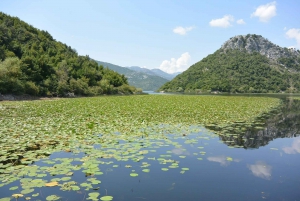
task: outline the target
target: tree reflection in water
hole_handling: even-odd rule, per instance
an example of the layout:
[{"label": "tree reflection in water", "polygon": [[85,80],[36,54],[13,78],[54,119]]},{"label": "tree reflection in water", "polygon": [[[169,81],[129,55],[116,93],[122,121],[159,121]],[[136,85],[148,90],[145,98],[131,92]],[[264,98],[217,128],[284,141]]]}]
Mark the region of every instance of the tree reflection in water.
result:
[{"label": "tree reflection in water", "polygon": [[[216,128],[220,134],[220,139],[227,145],[246,149],[257,148],[264,146],[274,139],[279,138],[289,138],[296,137],[300,135],[300,101],[292,98],[284,98],[282,107],[270,117],[266,119],[259,119],[255,124],[250,126],[248,125],[236,124],[230,127],[226,127],[222,129]],[[291,153],[294,152],[300,152],[300,143],[297,143],[290,148],[286,148],[286,151]],[[209,128],[214,130],[213,126]]]}]

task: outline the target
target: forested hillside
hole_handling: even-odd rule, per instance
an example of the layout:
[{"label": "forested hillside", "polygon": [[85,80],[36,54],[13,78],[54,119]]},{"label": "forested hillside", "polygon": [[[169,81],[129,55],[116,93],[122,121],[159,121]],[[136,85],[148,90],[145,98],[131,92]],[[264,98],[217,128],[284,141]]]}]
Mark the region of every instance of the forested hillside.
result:
[{"label": "forested hillside", "polygon": [[[288,92],[286,93],[300,92],[300,74],[298,70],[300,62],[299,51],[279,47],[262,38],[261,36],[253,35],[248,35],[243,37],[239,36],[231,39],[223,45],[220,49],[193,65],[187,70],[172,80],[161,87],[160,90],[176,92],[210,92],[212,91],[238,93],[271,93]],[[236,40],[241,38],[244,40]]]},{"label": "forested hillside", "polygon": [[0,12],[0,94],[26,94],[40,96],[64,96],[68,93],[75,93],[75,95],[92,95],[126,93],[132,93],[136,90],[135,87],[129,86],[126,77],[104,67],[99,65],[87,56],[79,56],[76,51],[67,45],[57,41],[46,31],[39,30],[15,17],[10,16]]}]

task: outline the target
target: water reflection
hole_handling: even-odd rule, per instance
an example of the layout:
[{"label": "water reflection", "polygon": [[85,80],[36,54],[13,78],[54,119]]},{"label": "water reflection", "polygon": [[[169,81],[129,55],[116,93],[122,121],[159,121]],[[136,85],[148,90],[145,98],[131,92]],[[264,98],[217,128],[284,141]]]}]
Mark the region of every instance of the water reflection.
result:
[{"label": "water reflection", "polygon": [[256,163],[252,165],[248,165],[249,170],[250,169],[254,176],[269,180],[271,178],[272,166],[269,165],[262,161],[257,161]]},{"label": "water reflection", "polygon": [[214,157],[209,157],[206,159],[212,162],[217,162],[221,164],[221,166],[228,166],[230,163],[228,160],[227,161],[225,156],[212,156]]},{"label": "water reflection", "polygon": [[185,150],[178,148],[174,148],[174,150],[173,148],[171,152],[176,155],[190,155],[190,153]]},{"label": "water reflection", "polygon": [[[290,98],[283,99],[284,103],[281,109],[274,114],[273,116],[266,120],[262,119],[252,125],[253,126],[246,129],[240,124],[225,129],[224,132],[221,131],[220,139],[229,146],[233,146],[247,149],[252,148],[258,148],[266,145],[271,141],[277,138],[289,138],[296,137],[300,135],[300,101]],[[294,144],[292,148],[286,148],[285,151],[289,153],[300,153],[300,149],[298,144]],[[241,135],[241,130],[246,130],[242,133]]]},{"label": "water reflection", "polygon": [[207,160],[212,162],[216,162],[220,163],[221,166],[227,166],[231,163],[229,162],[240,162],[240,160],[238,159],[232,159],[231,157],[227,157],[223,155],[219,156],[212,156],[207,158]]},{"label": "water reflection", "polygon": [[295,154],[300,153],[300,138],[296,138],[298,139],[295,139],[290,147],[285,147],[281,149],[287,154]]}]

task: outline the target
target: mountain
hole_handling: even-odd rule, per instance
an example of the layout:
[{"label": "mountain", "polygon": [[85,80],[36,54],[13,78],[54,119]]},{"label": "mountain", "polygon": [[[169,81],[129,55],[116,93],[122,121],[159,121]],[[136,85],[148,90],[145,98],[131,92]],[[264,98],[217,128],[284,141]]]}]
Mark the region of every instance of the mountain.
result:
[{"label": "mountain", "polygon": [[252,34],[235,36],[231,38],[222,45],[220,49],[193,65],[187,70],[162,86],[159,90],[183,92],[208,92],[212,91],[238,93],[259,93],[300,92],[300,51],[293,48],[283,48],[276,45],[259,35]]},{"label": "mountain", "polygon": [[134,71],[139,72],[141,72],[149,75],[158,76],[156,73],[152,72],[152,70],[151,69],[143,68],[136,66],[133,66],[129,67],[125,67],[127,68]]},{"label": "mountain", "polygon": [[20,95],[27,94],[37,96],[59,96],[89,95],[112,94],[130,94],[135,92],[136,90],[133,86],[129,86],[127,80],[124,75],[121,75],[112,70],[106,69],[100,66],[88,56],[79,56],[76,51],[67,45],[57,41],[46,31],[42,31],[22,21],[18,18],[10,16],[0,12],[0,94],[16,94]]},{"label": "mountain", "polygon": [[143,72],[136,71],[129,68],[119,66],[109,63],[98,61],[96,61],[98,64],[108,68],[117,72],[124,75],[127,79],[129,84],[136,87],[136,88],[140,88],[144,90],[145,91],[155,91],[164,84],[170,80],[161,77],[154,74],[150,74]]},{"label": "mountain", "polygon": [[151,69],[143,68],[136,66],[132,66],[130,67],[126,67],[128,68],[135,71],[140,72],[146,73],[146,74],[159,76],[168,80],[170,80],[177,76],[177,75],[181,73],[179,72],[171,74],[165,72],[159,69]]},{"label": "mountain", "polygon": [[182,72],[178,72],[170,74],[163,71],[159,69],[152,69],[150,70],[156,74],[156,75],[160,76],[169,80],[171,80],[181,73]]}]

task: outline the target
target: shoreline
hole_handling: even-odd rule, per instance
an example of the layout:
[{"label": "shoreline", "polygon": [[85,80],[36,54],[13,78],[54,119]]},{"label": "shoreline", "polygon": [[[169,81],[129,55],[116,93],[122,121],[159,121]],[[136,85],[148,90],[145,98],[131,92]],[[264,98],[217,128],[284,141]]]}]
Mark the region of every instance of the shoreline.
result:
[{"label": "shoreline", "polygon": [[53,100],[60,99],[63,97],[42,97],[27,95],[21,95],[5,94],[6,95],[0,94],[0,102],[13,101],[28,101],[33,100],[31,101],[36,100]]}]

